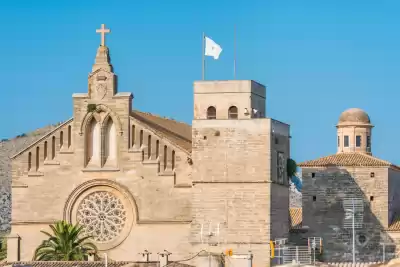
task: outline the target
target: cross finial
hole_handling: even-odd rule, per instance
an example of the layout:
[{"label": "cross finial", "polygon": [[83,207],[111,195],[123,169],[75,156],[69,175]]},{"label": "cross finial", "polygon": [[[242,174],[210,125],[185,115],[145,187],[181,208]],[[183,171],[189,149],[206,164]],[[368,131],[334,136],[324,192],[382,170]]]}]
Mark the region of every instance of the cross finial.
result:
[{"label": "cross finial", "polygon": [[101,35],[101,46],[105,46],[105,35],[106,33],[110,33],[110,29],[106,29],[105,26],[105,24],[101,24],[101,29],[97,29],[96,32],[96,33],[100,33]]}]

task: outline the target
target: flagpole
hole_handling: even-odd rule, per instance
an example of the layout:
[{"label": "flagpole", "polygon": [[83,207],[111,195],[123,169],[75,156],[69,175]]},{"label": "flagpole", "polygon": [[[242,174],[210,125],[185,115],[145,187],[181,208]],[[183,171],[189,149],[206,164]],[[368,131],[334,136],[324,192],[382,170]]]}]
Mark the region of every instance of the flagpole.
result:
[{"label": "flagpole", "polygon": [[236,25],[234,25],[234,69],[233,67],[234,75],[234,80],[236,80]]},{"label": "flagpole", "polygon": [[205,78],[205,34],[203,31],[202,40],[202,80],[206,79]]}]

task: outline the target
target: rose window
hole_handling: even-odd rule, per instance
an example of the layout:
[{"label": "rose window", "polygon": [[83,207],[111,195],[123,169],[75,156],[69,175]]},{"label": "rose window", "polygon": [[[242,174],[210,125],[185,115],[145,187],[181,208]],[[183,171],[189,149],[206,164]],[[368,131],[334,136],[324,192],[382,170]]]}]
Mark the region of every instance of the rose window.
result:
[{"label": "rose window", "polygon": [[109,242],[118,237],[126,224],[126,211],[121,201],[113,194],[109,192],[102,191],[100,192],[95,192],[84,198],[78,207],[77,214],[77,222],[84,227],[83,231],[85,236],[92,236],[92,238],[95,242],[102,243]]}]

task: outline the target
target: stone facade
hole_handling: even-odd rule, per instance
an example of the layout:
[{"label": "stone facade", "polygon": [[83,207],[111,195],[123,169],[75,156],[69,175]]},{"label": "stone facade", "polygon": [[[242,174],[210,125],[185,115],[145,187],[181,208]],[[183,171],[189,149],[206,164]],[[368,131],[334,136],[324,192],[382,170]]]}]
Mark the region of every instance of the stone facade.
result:
[{"label": "stone facade", "polygon": [[[238,253],[253,251],[255,264],[270,265],[268,243],[273,238],[287,237],[289,229],[289,185],[286,169],[286,161],[290,156],[289,125],[265,117],[265,87],[253,81],[196,82],[194,86],[195,97],[193,126],[138,111],[132,110],[133,98],[131,93],[118,92],[117,76],[113,72],[107,47],[99,46],[92,71],[88,78],[88,93],[73,94],[73,117],[60,125],[17,153],[12,158],[12,228],[8,240],[8,261],[27,261],[32,259],[34,250],[45,237],[39,230],[47,230],[49,224],[61,219],[84,225],[84,233],[94,236],[93,240],[102,252],[106,252],[111,260],[135,261],[142,259],[138,253],[148,249],[156,258],[158,252],[171,251],[171,261],[184,259],[206,248],[222,254],[228,247]],[[213,117],[209,117],[210,105],[215,110]]]},{"label": "stone facade", "polygon": [[301,163],[303,184],[302,189],[302,228],[307,231],[292,233],[292,240],[299,240],[299,235],[305,240],[309,237],[321,237],[323,241],[323,260],[330,262],[351,262],[353,257],[353,238],[352,221],[353,199],[356,213],[355,220],[355,239],[356,261],[361,262],[375,262],[383,260],[383,244],[385,244],[385,255],[386,259],[393,257],[398,241],[396,234],[400,229],[396,224],[398,220],[396,215],[400,213],[400,207],[397,203],[399,197],[397,192],[400,188],[399,178],[400,172],[400,167],[372,156],[371,146],[372,126],[369,116],[363,111],[359,109],[349,109],[341,114],[337,128],[338,152],[336,154]]},{"label": "stone facade", "polygon": [[[112,203],[115,214],[108,214],[113,221],[108,224],[109,230],[87,229],[87,233],[104,236],[97,244],[102,251],[107,251],[111,259],[120,260],[138,260],[138,253],[150,248],[155,254],[164,250],[175,251],[171,259],[186,257],[190,252],[187,242],[190,231],[191,212],[191,186],[190,177],[191,167],[187,160],[191,152],[186,150],[191,138],[172,131],[168,132],[162,126],[152,127],[151,115],[131,110],[132,93],[117,93],[115,76],[111,71],[109,60],[101,60],[108,55],[108,49],[99,47],[93,71],[89,76],[89,92],[85,94],[73,94],[74,116],[39,140],[12,157],[12,228],[8,243],[19,243],[19,254],[17,244],[8,246],[9,261],[31,260],[34,250],[45,237],[39,230],[48,229],[48,225],[59,219],[83,223],[92,216],[100,217],[105,204],[90,206],[88,202]],[[88,126],[91,120],[105,123],[108,117],[115,125],[117,154],[116,161],[111,164],[90,165],[87,161]],[[97,83],[106,81],[105,91],[98,90]],[[105,140],[101,140],[101,158],[106,153],[103,149]],[[102,224],[98,221],[91,221],[97,228]],[[94,105],[94,111],[88,111],[90,103]],[[175,127],[183,127],[176,122],[170,122]],[[102,125],[101,130],[101,137],[106,129]],[[159,242],[160,238],[166,241]]]},{"label": "stone facade", "polygon": [[[196,82],[194,92],[195,118],[192,125],[193,131],[192,146],[193,172],[192,176],[193,182],[192,215],[191,243],[200,248],[206,245],[213,244],[212,249],[216,252],[229,247],[238,253],[246,253],[250,248],[255,256],[255,264],[260,265],[269,264],[268,241],[274,238],[287,236],[289,228],[288,220],[289,194],[286,170],[286,161],[283,173],[279,169],[281,157],[287,159],[289,155],[289,126],[280,122],[262,117],[261,113],[257,119],[254,112],[247,113],[246,108],[250,111],[264,107],[258,99],[265,99],[265,88],[256,83],[247,81],[225,81],[223,82]],[[238,107],[239,113],[239,120],[229,118],[229,110],[232,105]],[[207,109],[215,104],[216,109],[216,119],[207,119]],[[222,99],[216,103],[216,99]]]}]

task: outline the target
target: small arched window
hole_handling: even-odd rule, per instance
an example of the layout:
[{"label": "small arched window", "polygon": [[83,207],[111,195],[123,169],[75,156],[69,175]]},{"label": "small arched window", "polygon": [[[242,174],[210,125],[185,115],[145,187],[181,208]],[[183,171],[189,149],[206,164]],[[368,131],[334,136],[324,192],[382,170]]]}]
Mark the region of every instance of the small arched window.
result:
[{"label": "small arched window", "polygon": [[68,147],[69,149],[71,145],[72,135],[72,129],[70,124],[68,127]]},{"label": "small arched window", "polygon": [[209,108],[208,106],[207,113],[207,119],[216,119],[216,108],[214,106],[210,106]]},{"label": "small arched window", "polygon": [[156,159],[160,158],[159,157],[159,140],[157,140],[156,143]]},{"label": "small arched window", "polygon": [[148,159],[151,159],[152,148],[151,145],[151,135],[148,135],[148,153],[147,151],[148,155]]},{"label": "small arched window", "polygon": [[44,160],[47,160],[47,148],[48,150],[47,145],[48,144],[46,140],[44,143],[44,153],[43,151]]},{"label": "small arched window", "polygon": [[139,142],[140,140],[139,147],[141,148],[143,144],[143,130],[140,130],[140,138]]},{"label": "small arched window", "polygon": [[64,147],[63,146],[63,131],[61,131],[60,134],[60,141],[59,139],[60,143],[60,148]]},{"label": "small arched window", "polygon": [[238,110],[236,106],[231,106],[228,111],[228,118],[231,119],[238,119]]},{"label": "small arched window", "polygon": [[54,160],[55,156],[56,143],[55,136],[53,136],[52,139],[52,150],[51,159]]},{"label": "small arched window", "polygon": [[168,169],[167,168],[167,147],[165,144],[164,149],[164,170]]},{"label": "small arched window", "polygon": [[32,167],[31,163],[32,165],[32,154],[30,151],[28,154],[28,171],[32,170],[31,169],[31,165]]},{"label": "small arched window", "polygon": [[135,125],[132,125],[131,128],[131,147],[134,147],[135,143]]},{"label": "small arched window", "polygon": [[40,157],[40,148],[38,147],[36,147],[36,164],[35,168],[36,166],[36,171],[40,170],[39,169]]},{"label": "small arched window", "polygon": [[171,167],[173,171],[175,168],[175,152],[173,149],[172,154],[171,162],[172,161],[171,163]]}]

